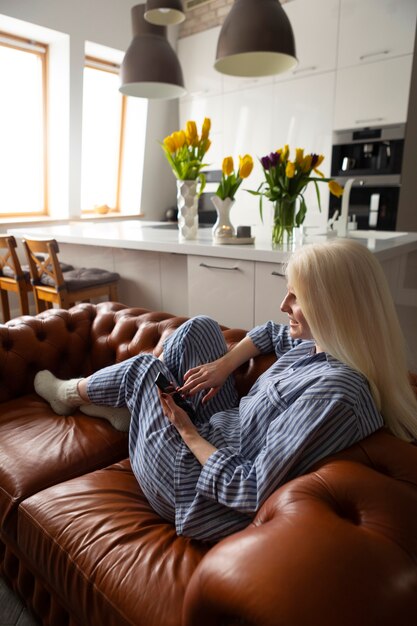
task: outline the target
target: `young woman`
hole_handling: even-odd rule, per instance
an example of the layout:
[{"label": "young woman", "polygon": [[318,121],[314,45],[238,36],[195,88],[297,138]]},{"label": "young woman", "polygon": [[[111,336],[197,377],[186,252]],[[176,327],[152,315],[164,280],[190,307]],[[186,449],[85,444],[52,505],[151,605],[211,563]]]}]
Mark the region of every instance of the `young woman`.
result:
[{"label": "young woman", "polygon": [[[385,425],[396,435],[408,440],[417,438],[417,403],[408,380],[403,340],[393,304],[381,267],[372,254],[359,243],[343,239],[304,247],[292,256],[287,268],[288,292],[280,307],[288,316],[288,326],[270,322],[255,328],[229,353],[218,324],[208,317],[197,317],[185,323],[165,341],[162,361],[145,353],[95,373],[87,379],[60,381],[47,372],[40,372],[35,379],[35,388],[59,413],[68,414],[76,406],[93,415],[99,404],[113,422],[119,410],[131,413],[129,450],[133,471],[151,505],[161,516],[175,523],[178,534],[213,541],[245,527],[265,500],[279,485],[305,472],[319,459],[348,447]],[[254,356],[274,350],[278,360],[255,382],[248,394],[239,401],[232,374],[238,366]],[[177,406],[170,394],[159,393],[154,382],[159,371],[175,384],[193,405],[196,416],[192,421],[186,412]]]}]

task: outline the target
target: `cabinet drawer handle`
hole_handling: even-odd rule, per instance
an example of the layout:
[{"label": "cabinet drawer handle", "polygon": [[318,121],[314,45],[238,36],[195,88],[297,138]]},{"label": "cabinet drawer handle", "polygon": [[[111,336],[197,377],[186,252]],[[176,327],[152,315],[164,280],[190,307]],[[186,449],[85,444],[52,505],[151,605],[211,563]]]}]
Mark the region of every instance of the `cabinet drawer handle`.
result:
[{"label": "cabinet drawer handle", "polygon": [[384,117],[374,117],[376,118],[371,118],[359,119],[355,120],[355,123],[365,123],[376,122],[380,122],[384,120]]},{"label": "cabinet drawer handle", "polygon": [[307,66],[309,67],[305,67],[299,68],[297,69],[292,72],[294,75],[297,74],[309,71],[315,71],[317,68],[317,66]]},{"label": "cabinet drawer handle", "polygon": [[241,271],[239,267],[237,266],[230,267],[214,266],[213,266],[203,262],[198,265],[201,267],[211,269],[225,270],[230,271]]},{"label": "cabinet drawer handle", "polygon": [[382,55],[386,55],[390,53],[390,50],[380,50],[382,51],[377,51],[365,54],[360,56],[359,58],[361,61],[366,59],[369,58]]},{"label": "cabinet drawer handle", "polygon": [[272,271],[271,274],[273,276],[284,277],[286,276],[285,272]]}]

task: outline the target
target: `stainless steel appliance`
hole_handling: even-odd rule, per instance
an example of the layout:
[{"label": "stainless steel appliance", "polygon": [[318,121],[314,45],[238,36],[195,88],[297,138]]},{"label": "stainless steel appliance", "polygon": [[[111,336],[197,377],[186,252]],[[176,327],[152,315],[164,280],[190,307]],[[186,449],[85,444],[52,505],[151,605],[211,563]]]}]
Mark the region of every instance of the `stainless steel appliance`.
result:
[{"label": "stainless steel appliance", "polygon": [[[339,131],[334,133],[333,138],[331,176],[343,186],[348,179],[355,178],[350,194],[349,218],[357,224],[358,229],[395,230],[401,179],[401,173],[405,128],[403,124],[381,128],[367,128],[360,130]],[[329,208],[329,219],[333,216],[336,210],[341,211],[341,199],[330,195]]]}]

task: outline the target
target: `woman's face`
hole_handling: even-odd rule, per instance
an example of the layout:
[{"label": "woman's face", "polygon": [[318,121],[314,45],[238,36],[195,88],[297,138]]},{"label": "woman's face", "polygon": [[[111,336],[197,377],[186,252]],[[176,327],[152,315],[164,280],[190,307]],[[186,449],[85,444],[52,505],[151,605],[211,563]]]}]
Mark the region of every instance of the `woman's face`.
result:
[{"label": "woman's face", "polygon": [[287,293],[280,306],[282,312],[288,313],[290,332],[292,339],[313,339],[309,326],[297,301],[297,298],[290,284],[287,287]]}]

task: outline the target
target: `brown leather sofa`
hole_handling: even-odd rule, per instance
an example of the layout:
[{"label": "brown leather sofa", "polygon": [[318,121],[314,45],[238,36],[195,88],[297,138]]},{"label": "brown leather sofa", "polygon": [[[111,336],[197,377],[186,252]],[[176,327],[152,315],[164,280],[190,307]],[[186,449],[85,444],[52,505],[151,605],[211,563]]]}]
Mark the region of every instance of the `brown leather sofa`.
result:
[{"label": "brown leather sofa", "polygon": [[[49,626],[411,626],[417,623],[417,448],[380,431],[359,444],[318,464],[310,473],[286,484],[268,499],[248,528],[213,546],[177,536],[172,526],[150,509],[130,469],[127,451],[127,435],[116,431],[104,420],[88,417],[77,411],[69,417],[58,417],[32,389],[35,372],[47,368],[63,378],[83,375],[146,350],[160,354],[164,338],[185,319],[112,303],[78,305],[69,311],[51,310],[34,317],[24,316],[0,328],[0,573],[23,598],[42,624]],[[235,374],[242,393],[274,357],[263,355]],[[229,346],[243,337],[244,330],[223,330]]]}]

